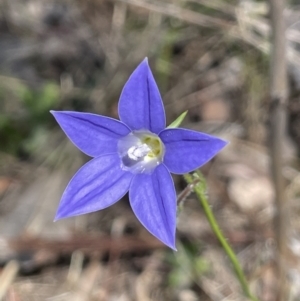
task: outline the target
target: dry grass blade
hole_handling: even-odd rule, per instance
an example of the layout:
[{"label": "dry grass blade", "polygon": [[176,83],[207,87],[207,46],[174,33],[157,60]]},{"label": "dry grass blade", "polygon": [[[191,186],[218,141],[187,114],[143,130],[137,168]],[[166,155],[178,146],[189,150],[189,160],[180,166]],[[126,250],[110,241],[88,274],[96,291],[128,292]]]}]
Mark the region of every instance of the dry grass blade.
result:
[{"label": "dry grass blade", "polygon": [[83,267],[84,255],[81,251],[77,250],[73,252],[71,259],[69,270],[67,277],[67,281],[68,285],[72,287],[76,285],[79,279],[82,272]]},{"label": "dry grass blade", "polygon": [[96,261],[92,261],[85,270],[78,282],[76,289],[72,295],[72,299],[71,297],[70,300],[75,301],[86,301],[90,300],[90,295],[98,278],[101,274],[102,271],[100,263]]},{"label": "dry grass blade", "polygon": [[149,2],[136,0],[120,0],[120,1],[149,10],[155,12],[172,17],[177,18],[183,21],[201,26],[212,28],[218,28],[227,29],[227,30],[231,28],[233,24],[231,22],[227,21],[217,18],[198,13],[187,9],[182,8],[176,5],[163,3],[154,1]]},{"label": "dry grass blade", "polygon": [[19,263],[16,261],[10,261],[4,268],[0,276],[0,301],[2,301],[6,294],[9,287],[13,282],[18,273],[19,269]]},{"label": "dry grass blade", "polygon": [[[268,42],[270,31],[270,25],[264,19],[256,15],[258,14],[265,13],[266,7],[259,4],[248,7],[243,7],[243,6],[236,8],[234,13],[231,6],[224,6],[217,2],[212,2],[202,1],[198,2],[207,6],[231,15],[236,18],[238,25],[233,22],[231,22],[218,18],[209,16],[183,8],[177,5],[154,2],[150,2],[138,0],[118,0],[128,4],[139,7],[171,17],[176,18],[182,21],[205,27],[220,29],[228,34],[233,38],[239,39],[247,43],[252,45],[265,53],[270,53],[270,43]],[[300,56],[299,51],[295,49],[292,45],[287,45],[287,57],[290,62],[300,64]],[[299,43],[300,39],[300,32],[297,30],[291,28],[287,30],[287,37],[289,41]]]}]

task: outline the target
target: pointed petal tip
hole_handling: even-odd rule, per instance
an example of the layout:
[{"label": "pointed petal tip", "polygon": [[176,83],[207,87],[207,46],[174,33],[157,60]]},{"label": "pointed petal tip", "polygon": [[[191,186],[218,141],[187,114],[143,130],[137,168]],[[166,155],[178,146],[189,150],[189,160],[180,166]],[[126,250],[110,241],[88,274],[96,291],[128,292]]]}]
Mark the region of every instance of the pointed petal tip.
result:
[{"label": "pointed petal tip", "polygon": [[222,139],[219,138],[219,139],[221,143],[221,149],[222,149],[229,144],[230,144],[230,141],[229,141]]},{"label": "pointed petal tip", "polygon": [[56,213],[54,220],[54,222],[56,222],[60,220],[74,217],[81,215],[83,214],[81,213],[73,213],[69,211],[69,208],[66,208],[62,206],[59,206]]},{"label": "pointed petal tip", "polygon": [[175,233],[174,236],[170,237],[164,239],[160,237],[152,232],[151,232],[147,229],[150,233],[166,246],[174,251],[177,251],[175,239]]},{"label": "pointed petal tip", "polygon": [[57,222],[57,221],[62,219],[66,217],[62,216],[59,212],[57,212],[53,221],[53,222]]},{"label": "pointed petal tip", "polygon": [[177,252],[178,251],[176,247],[175,243],[171,243],[173,244],[165,244],[174,251]]},{"label": "pointed petal tip", "polygon": [[149,61],[148,62],[148,57],[145,57],[141,62],[139,65],[139,66],[143,66],[143,68],[147,68],[145,69],[150,70]]},{"label": "pointed petal tip", "polygon": [[[62,110],[58,111],[54,110],[50,110],[50,113],[55,116],[56,115],[67,115],[79,113],[79,114],[82,112],[72,111],[60,111]],[[88,114],[86,113],[81,113],[84,114]],[[92,114],[91,112],[90,114]]]},{"label": "pointed petal tip", "polygon": [[50,110],[50,113],[55,116],[56,115],[68,113],[68,111],[60,111]]},{"label": "pointed petal tip", "polygon": [[165,166],[161,163],[151,175],[141,174],[135,176],[131,185],[129,193],[130,204],[136,217],[147,230],[155,237],[165,245],[171,249],[176,250],[176,194],[172,178],[169,172]]},{"label": "pointed petal tip", "polygon": [[63,111],[60,111],[50,110],[50,112],[54,117],[55,119],[56,117],[57,116],[63,114]]},{"label": "pointed petal tip", "polygon": [[56,222],[60,220],[68,218],[75,217],[79,215],[82,215],[80,214],[74,214],[66,212],[65,213],[62,207],[59,207],[54,219],[53,222]]},{"label": "pointed petal tip", "polygon": [[176,244],[176,229],[174,233],[169,233],[168,237],[167,237],[164,239],[162,239],[158,237],[155,234],[155,238],[156,237],[161,241],[168,247],[174,251],[177,251]]},{"label": "pointed petal tip", "polygon": [[173,250],[171,251],[175,251],[177,252],[176,244],[175,239],[175,235],[174,233],[174,237],[169,237],[164,239],[160,237],[154,233],[149,231],[149,229],[147,229],[151,234],[163,244],[167,247],[171,249]]},{"label": "pointed petal tip", "polygon": [[164,158],[164,163],[170,172],[176,174],[184,174],[192,171],[204,165],[220,152],[229,142],[220,138],[192,130],[180,128],[172,128],[170,129],[166,129],[159,134],[165,146],[166,152]]},{"label": "pointed petal tip", "polygon": [[154,133],[160,133],[165,127],[165,113],[160,93],[148,63],[148,58],[146,57],[136,68],[130,76],[123,88],[119,102],[118,109],[120,120],[133,130],[147,129]]}]

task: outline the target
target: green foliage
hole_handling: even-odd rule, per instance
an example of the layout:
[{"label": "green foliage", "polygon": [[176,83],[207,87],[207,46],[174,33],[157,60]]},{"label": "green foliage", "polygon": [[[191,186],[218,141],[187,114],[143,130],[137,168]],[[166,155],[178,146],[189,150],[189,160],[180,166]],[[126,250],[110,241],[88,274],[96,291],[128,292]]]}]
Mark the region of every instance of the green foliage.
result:
[{"label": "green foliage", "polygon": [[216,10],[212,8],[207,6],[200,3],[194,2],[187,2],[186,7],[187,8],[192,11],[195,12],[201,13],[201,14],[214,16],[219,14],[220,13]]},{"label": "green foliage", "polygon": [[164,92],[168,90],[168,87],[172,70],[171,70],[173,54],[173,48],[175,43],[181,36],[179,29],[170,27],[164,34],[164,38],[159,48],[158,57],[160,58],[156,61],[155,68],[157,71],[157,82],[159,83],[160,91],[164,93]]},{"label": "green foliage", "polygon": [[50,82],[45,84],[41,89],[36,91],[32,89],[27,86],[21,86],[18,92],[20,99],[24,104],[30,115],[34,116],[39,119],[46,113],[48,113],[51,108],[55,107],[59,99],[59,94],[60,92],[58,86]]},{"label": "green foliage", "polygon": [[202,275],[208,272],[210,268],[209,264],[203,257],[199,256],[199,246],[191,243],[186,243],[182,244],[178,244],[178,252],[172,254],[169,260],[170,265],[171,264],[172,268],[169,274],[168,281],[170,286],[175,287],[186,287],[190,286],[195,282],[197,282]]},{"label": "green foliage", "polygon": [[15,155],[27,156],[30,155],[33,148],[39,144],[40,138],[46,137],[45,133],[46,129],[51,121],[51,115],[48,111],[56,106],[60,96],[59,87],[52,82],[48,82],[38,89],[34,89],[20,82],[12,86],[0,86],[0,141],[1,139],[0,151],[6,152]]}]

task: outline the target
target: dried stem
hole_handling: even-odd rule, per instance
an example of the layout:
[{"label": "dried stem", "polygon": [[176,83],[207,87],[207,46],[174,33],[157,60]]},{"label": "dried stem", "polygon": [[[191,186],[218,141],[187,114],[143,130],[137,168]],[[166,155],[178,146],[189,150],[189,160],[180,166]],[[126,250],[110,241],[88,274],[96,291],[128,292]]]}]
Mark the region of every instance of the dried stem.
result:
[{"label": "dried stem", "polygon": [[276,207],[276,215],[274,219],[275,232],[277,245],[277,261],[278,285],[277,300],[286,300],[286,274],[284,260],[287,242],[286,228],[287,220],[287,209],[285,195],[285,182],[282,173],[282,148],[286,134],[286,124],[287,114],[286,110],[288,94],[287,83],[285,29],[285,25],[283,13],[285,0],[270,0],[272,36],[272,47],[270,72],[271,70],[270,81],[270,144],[271,164],[273,180],[276,196],[275,195]]}]

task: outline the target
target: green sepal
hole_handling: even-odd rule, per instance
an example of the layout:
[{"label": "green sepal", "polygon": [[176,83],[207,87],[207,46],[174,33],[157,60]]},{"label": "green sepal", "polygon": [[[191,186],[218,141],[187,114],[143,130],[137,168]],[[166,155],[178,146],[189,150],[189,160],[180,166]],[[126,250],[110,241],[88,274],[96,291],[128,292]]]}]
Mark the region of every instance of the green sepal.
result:
[{"label": "green sepal", "polygon": [[167,128],[175,128],[179,127],[182,122],[186,116],[188,112],[189,111],[186,111],[184,112],[171,123]]}]

